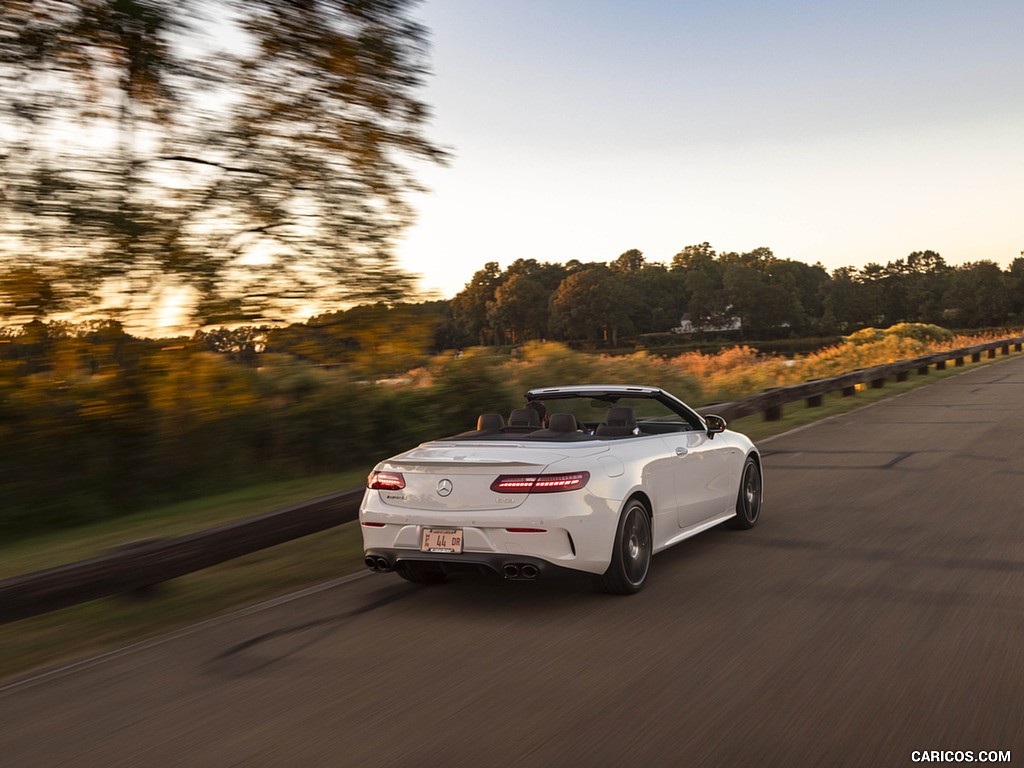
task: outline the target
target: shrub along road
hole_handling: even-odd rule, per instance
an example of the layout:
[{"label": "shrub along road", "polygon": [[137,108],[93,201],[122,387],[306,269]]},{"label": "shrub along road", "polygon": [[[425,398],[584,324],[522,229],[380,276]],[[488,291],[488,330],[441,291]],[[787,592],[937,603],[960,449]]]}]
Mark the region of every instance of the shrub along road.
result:
[{"label": "shrub along road", "polygon": [[589,593],[585,580],[569,577],[531,584],[465,578],[433,588],[406,584],[394,576],[357,576],[289,600],[237,614],[61,672],[0,689],[0,752],[11,765],[588,765],[907,765],[919,750],[996,750],[1024,755],[1024,558],[1024,456],[1019,449],[1024,431],[1024,358],[1012,358],[765,442],[766,501],[760,526],[749,532],[713,530],[656,557],[648,586],[637,596],[620,598]]}]

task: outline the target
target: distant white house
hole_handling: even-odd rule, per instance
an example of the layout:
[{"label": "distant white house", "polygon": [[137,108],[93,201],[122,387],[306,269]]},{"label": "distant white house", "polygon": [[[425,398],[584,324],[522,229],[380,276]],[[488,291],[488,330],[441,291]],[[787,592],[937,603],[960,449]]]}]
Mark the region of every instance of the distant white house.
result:
[{"label": "distant white house", "polygon": [[740,330],[742,327],[742,322],[740,318],[736,317],[723,318],[720,322],[697,326],[694,324],[689,313],[684,313],[680,320],[680,326],[671,329],[672,333],[687,334],[702,332],[731,331]]}]

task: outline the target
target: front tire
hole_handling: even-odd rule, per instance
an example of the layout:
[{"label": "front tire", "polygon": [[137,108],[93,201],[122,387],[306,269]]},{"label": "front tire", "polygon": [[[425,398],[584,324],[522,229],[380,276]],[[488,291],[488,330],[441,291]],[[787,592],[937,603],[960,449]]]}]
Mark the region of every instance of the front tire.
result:
[{"label": "front tire", "polygon": [[606,572],[595,579],[595,586],[599,591],[623,595],[633,594],[641,590],[649,573],[652,551],[651,517],[645,506],[637,499],[630,501],[620,518],[615,537],[611,562]]},{"label": "front tire", "polygon": [[762,497],[762,488],[761,473],[757,463],[752,457],[748,457],[744,466],[736,506],[736,516],[727,521],[728,526],[735,529],[746,530],[751,528],[756,524],[759,517]]}]

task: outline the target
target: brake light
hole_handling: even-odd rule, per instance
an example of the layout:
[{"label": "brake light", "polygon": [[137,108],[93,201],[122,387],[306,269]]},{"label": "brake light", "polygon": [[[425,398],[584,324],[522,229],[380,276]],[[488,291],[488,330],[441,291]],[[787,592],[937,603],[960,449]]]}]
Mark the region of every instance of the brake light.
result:
[{"label": "brake light", "polygon": [[536,493],[557,492],[574,490],[584,487],[589,479],[590,473],[586,471],[569,473],[532,475],[501,475],[490,486],[492,491],[504,493]]},{"label": "brake light", "polygon": [[372,471],[367,479],[367,488],[375,490],[402,490],[405,486],[404,476],[400,472],[377,471]]}]

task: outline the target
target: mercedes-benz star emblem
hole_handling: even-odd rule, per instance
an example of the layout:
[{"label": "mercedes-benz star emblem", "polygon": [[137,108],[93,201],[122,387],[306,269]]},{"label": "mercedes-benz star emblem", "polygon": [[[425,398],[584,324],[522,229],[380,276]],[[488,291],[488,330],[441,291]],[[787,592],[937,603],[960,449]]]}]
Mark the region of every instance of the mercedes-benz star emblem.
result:
[{"label": "mercedes-benz star emblem", "polygon": [[453,482],[446,478],[439,481],[436,488],[438,495],[445,497],[451,494],[453,487]]}]

